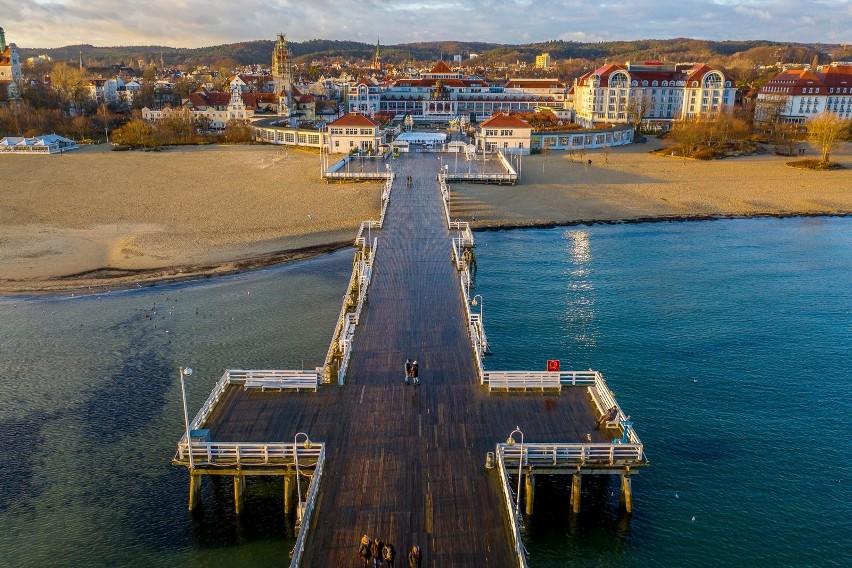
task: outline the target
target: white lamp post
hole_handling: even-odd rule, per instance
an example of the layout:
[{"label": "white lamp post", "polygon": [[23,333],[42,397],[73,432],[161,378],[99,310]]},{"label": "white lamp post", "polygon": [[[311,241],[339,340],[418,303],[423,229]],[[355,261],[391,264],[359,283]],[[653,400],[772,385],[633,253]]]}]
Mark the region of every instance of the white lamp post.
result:
[{"label": "white lamp post", "polygon": [[[471,305],[472,306],[476,307],[478,304],[479,306],[480,323],[482,326],[483,320],[483,299],[481,295],[477,294],[472,298]],[[480,300],[477,302],[477,298]]]},{"label": "white lamp post", "polygon": [[307,434],[299,431],[294,437],[294,458],[296,473],[297,494],[298,500],[297,520],[299,524],[302,522],[302,517],[303,513],[300,484],[300,473],[298,457],[298,440],[299,436],[304,436],[304,449],[311,449],[312,444]]},{"label": "white lamp post", "polygon": [[506,444],[510,446],[514,446],[516,442],[513,436],[516,433],[520,434],[521,440],[519,461],[518,484],[516,499],[516,505],[515,512],[516,518],[519,513],[519,503],[521,490],[523,455],[524,434],[517,425],[516,429],[512,431],[506,441]]},{"label": "white lamp post", "polygon": [[181,387],[183,407],[183,411],[185,420],[185,431],[189,456],[190,470],[194,469],[194,464],[192,450],[188,413],[185,389],[184,377],[192,375],[192,369],[188,367],[179,367]]}]

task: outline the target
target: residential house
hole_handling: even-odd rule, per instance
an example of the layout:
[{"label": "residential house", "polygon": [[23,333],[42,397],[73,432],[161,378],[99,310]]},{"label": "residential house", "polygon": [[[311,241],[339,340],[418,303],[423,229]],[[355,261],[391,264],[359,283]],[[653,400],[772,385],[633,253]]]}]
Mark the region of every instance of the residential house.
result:
[{"label": "residential house", "polygon": [[378,124],[367,116],[357,112],[350,112],[333,121],[328,125],[329,141],[329,152],[334,153],[346,153],[356,150],[364,152],[378,150],[381,143]]},{"label": "residential house", "polygon": [[475,143],[478,150],[483,150],[488,153],[500,151],[506,154],[519,154],[526,155],[530,154],[532,128],[527,122],[515,116],[504,113],[500,113],[493,116],[481,124],[476,134]]}]

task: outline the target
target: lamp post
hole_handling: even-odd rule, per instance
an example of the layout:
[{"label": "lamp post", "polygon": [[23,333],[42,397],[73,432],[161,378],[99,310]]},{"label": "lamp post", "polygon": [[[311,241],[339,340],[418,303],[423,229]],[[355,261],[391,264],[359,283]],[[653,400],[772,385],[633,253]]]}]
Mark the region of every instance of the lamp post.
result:
[{"label": "lamp post", "polygon": [[185,389],[184,377],[192,374],[192,369],[188,367],[179,367],[180,378],[182,397],[184,418],[185,420],[185,431],[189,458],[190,470],[194,469],[194,465],[191,442],[190,430],[188,417],[188,413]]},{"label": "lamp post", "polygon": [[[483,319],[483,297],[479,294],[477,294],[472,298],[471,305],[475,307],[479,304],[480,325],[482,325]],[[477,298],[480,300],[477,302]]]},{"label": "lamp post", "polygon": [[524,433],[520,430],[518,425],[510,434],[506,441],[507,446],[514,446],[516,442],[514,438],[514,434],[519,433],[521,438],[520,447],[519,465],[518,478],[518,486],[516,496],[516,505],[515,512],[516,518],[519,513],[519,503],[521,490],[523,455]]},{"label": "lamp post", "polygon": [[299,524],[302,522],[302,517],[303,513],[302,504],[300,484],[300,471],[298,459],[298,440],[299,436],[304,436],[304,449],[311,449],[312,444],[307,434],[299,431],[294,437],[294,458],[296,473],[297,496],[298,500],[297,520]]}]

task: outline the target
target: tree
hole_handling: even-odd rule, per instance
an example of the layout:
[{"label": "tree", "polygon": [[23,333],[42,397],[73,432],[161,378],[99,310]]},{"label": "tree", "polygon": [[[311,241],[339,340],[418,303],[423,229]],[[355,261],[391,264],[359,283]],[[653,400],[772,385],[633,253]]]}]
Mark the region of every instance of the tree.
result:
[{"label": "tree", "polygon": [[648,113],[652,107],[652,103],[650,98],[645,97],[643,93],[635,97],[631,97],[627,106],[627,117],[628,123],[632,125],[634,129],[634,140],[638,140],[640,132],[641,125]]},{"label": "tree", "polygon": [[86,74],[84,70],[66,65],[63,61],[55,64],[51,73],[50,80],[51,86],[58,94],[66,110],[70,110],[73,106],[75,110],[80,108],[88,90]]},{"label": "tree", "polygon": [[141,120],[132,120],[120,128],[114,131],[113,138],[117,143],[129,146],[134,148],[152,146],[156,145],[153,127]]},{"label": "tree", "polygon": [[821,164],[828,164],[831,153],[839,143],[847,139],[850,133],[850,121],[841,119],[833,113],[823,112],[811,119],[806,124],[808,140],[821,154]]}]

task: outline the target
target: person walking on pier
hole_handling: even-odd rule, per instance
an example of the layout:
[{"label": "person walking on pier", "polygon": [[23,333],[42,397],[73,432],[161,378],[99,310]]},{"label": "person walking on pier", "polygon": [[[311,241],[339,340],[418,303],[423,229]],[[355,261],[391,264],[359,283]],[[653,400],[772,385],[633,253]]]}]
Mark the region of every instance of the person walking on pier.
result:
[{"label": "person walking on pier", "polygon": [[419,364],[416,360],[412,363],[411,374],[413,383],[415,386],[419,384]]},{"label": "person walking on pier", "polygon": [[421,568],[421,563],[422,555],[420,547],[415,544],[411,549],[408,555],[409,563],[409,568]]},{"label": "person walking on pier", "polygon": [[361,539],[359,548],[358,553],[358,557],[362,559],[364,564],[364,568],[367,568],[369,561],[371,557],[371,541],[369,537],[365,534]]},{"label": "person walking on pier", "polygon": [[407,385],[409,384],[412,372],[412,364],[410,360],[411,359],[406,359],[405,366],[405,384]]},{"label": "person walking on pier", "polygon": [[395,552],[395,547],[389,543],[385,543],[382,553],[383,558],[385,561],[387,568],[394,568]]},{"label": "person walking on pier", "polygon": [[383,564],[383,553],[384,543],[377,538],[376,538],[371,545],[370,550],[373,560],[373,567],[377,568]]}]

